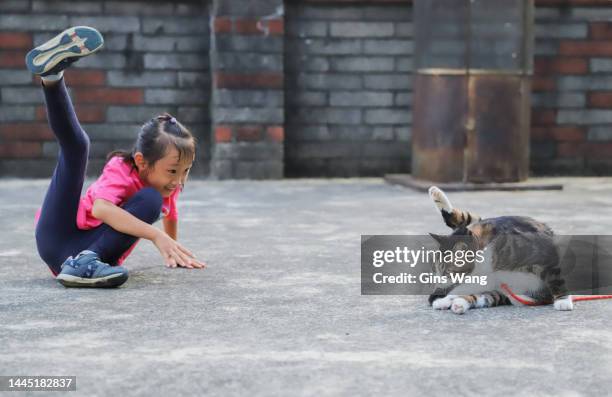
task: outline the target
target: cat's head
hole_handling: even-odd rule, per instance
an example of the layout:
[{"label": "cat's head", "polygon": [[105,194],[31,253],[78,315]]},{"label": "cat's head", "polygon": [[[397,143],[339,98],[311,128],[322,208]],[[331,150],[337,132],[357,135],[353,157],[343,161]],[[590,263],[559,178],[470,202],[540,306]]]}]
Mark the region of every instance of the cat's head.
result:
[{"label": "cat's head", "polygon": [[476,258],[475,255],[478,245],[476,239],[468,229],[464,228],[460,228],[455,230],[453,234],[449,235],[439,235],[431,233],[429,234],[438,244],[438,251],[431,262],[433,273],[440,276],[452,273],[471,273],[474,268]]}]

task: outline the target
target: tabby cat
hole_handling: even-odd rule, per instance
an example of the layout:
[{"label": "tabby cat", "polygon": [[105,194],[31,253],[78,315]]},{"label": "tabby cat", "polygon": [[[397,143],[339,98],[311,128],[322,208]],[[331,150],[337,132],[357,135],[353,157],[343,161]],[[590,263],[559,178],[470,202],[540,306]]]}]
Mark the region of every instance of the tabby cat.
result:
[{"label": "tabby cat", "polygon": [[447,281],[452,273],[465,273],[474,276],[487,275],[487,285],[460,283],[453,283],[438,284],[428,299],[434,309],[444,310],[448,309],[460,315],[473,308],[483,308],[509,304],[517,304],[515,298],[503,289],[501,285],[506,284],[517,296],[541,303],[553,303],[556,310],[573,310],[572,298],[567,295],[566,285],[561,275],[559,252],[553,241],[553,232],[548,226],[529,217],[507,216],[483,219],[474,213],[454,208],[444,193],[438,188],[434,186],[429,189],[429,194],[436,206],[440,211],[444,221],[453,231],[449,236],[431,235],[438,243],[441,251],[484,250],[484,260],[469,262],[460,267],[452,263],[439,262],[432,265],[432,271],[439,276],[446,276]]}]

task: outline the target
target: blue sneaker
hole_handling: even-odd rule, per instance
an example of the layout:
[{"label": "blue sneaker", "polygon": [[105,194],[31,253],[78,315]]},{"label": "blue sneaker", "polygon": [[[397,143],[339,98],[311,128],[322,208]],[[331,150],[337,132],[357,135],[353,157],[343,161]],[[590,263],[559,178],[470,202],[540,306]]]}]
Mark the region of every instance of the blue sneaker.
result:
[{"label": "blue sneaker", "polygon": [[102,36],[96,29],[85,26],[76,26],[68,29],[46,42],[30,51],[26,56],[26,64],[28,69],[34,74],[44,76],[58,73],[80,58],[91,54],[99,50],[103,45],[104,41]]},{"label": "blue sneaker", "polygon": [[120,266],[111,266],[100,261],[97,253],[91,251],[85,250],[78,254],[76,258],[70,257],[62,264],[62,269],[56,278],[60,283],[66,287],[96,287],[103,288],[118,287],[127,281],[128,277],[128,270]]}]

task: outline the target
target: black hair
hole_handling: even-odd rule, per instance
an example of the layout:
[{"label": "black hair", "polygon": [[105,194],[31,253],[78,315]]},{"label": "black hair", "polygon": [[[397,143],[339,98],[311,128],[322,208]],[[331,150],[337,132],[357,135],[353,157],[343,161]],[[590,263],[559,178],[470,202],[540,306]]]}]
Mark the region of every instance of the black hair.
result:
[{"label": "black hair", "polygon": [[179,160],[185,157],[190,158],[194,157],[196,148],[196,139],[190,131],[170,114],[164,113],[148,121],[142,126],[132,150],[133,151],[117,150],[113,151],[108,154],[106,159],[107,161],[114,157],[122,157],[125,162],[131,164],[133,168],[138,170],[134,158],[134,154],[138,152],[142,153],[149,166],[153,166],[156,162],[165,156],[170,145],[172,145],[179,151]]}]

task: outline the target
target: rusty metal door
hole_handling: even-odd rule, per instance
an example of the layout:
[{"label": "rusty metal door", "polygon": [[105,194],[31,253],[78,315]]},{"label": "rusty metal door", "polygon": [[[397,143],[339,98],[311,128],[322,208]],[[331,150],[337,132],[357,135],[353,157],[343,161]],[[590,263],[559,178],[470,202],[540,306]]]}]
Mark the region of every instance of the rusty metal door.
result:
[{"label": "rusty metal door", "polygon": [[415,93],[413,107],[413,136],[412,173],[415,178],[441,182],[514,182],[526,179],[528,175],[529,145],[530,77],[532,73],[532,48],[533,0],[415,0],[416,54]]}]

